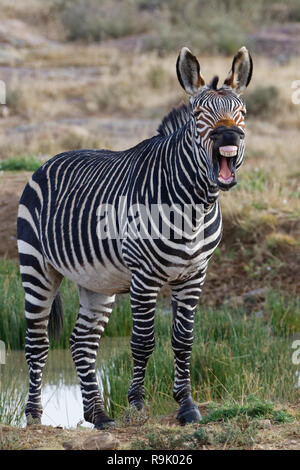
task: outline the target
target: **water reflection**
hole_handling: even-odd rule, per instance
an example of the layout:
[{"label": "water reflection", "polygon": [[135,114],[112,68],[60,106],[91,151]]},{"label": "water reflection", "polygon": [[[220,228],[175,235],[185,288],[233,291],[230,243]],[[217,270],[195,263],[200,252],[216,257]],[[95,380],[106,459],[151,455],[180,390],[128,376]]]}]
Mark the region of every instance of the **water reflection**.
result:
[{"label": "water reflection", "polygon": [[[76,427],[79,422],[81,426],[92,427],[92,425],[83,421],[83,414],[81,394],[76,371],[72,359],[71,354],[69,350],[50,350],[43,376],[42,397],[43,411],[42,424],[47,425],[68,427]],[[17,389],[20,394],[26,392],[27,394],[28,374],[27,365],[25,359],[24,351],[11,351],[7,353],[6,364],[0,366],[0,377],[2,391],[13,383],[14,389]],[[103,365],[106,361],[123,352],[129,348],[129,338],[102,338],[97,361],[97,378],[100,389],[102,391],[105,378],[103,374]],[[25,425],[25,417],[24,419],[21,425]]]}]

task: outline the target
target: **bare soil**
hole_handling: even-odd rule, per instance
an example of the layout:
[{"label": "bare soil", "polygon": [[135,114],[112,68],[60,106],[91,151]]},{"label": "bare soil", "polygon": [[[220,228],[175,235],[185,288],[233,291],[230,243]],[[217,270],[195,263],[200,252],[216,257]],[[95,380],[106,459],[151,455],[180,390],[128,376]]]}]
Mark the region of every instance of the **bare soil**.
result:
[{"label": "bare soil", "polygon": [[0,256],[6,256],[10,258],[17,258],[18,255],[17,250],[17,237],[16,228],[18,206],[20,197],[27,182],[31,176],[31,173],[23,172],[9,173],[3,172],[0,176]]}]

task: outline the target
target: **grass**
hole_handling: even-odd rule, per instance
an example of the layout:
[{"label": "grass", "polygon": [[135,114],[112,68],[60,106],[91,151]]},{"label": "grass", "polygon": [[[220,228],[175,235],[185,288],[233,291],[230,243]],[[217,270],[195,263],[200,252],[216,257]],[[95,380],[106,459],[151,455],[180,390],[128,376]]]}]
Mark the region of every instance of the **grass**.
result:
[{"label": "grass", "polygon": [[98,42],[104,39],[111,38],[117,38],[146,31],[150,27],[146,21],[146,15],[140,14],[137,22],[135,18],[137,10],[135,1],[127,1],[123,3],[107,1],[97,2],[97,0],[74,0],[70,2],[63,0],[53,2],[55,7],[55,12],[60,18],[66,34],[66,39],[70,41],[82,40],[88,42]]},{"label": "grass", "polygon": [[[266,303],[264,316],[258,318],[254,315],[249,316],[240,308],[199,309],[195,319],[195,338],[191,364],[192,395],[197,402],[209,401],[230,400],[238,401],[255,394],[260,400],[290,401],[297,397],[296,381],[296,367],[291,363],[292,351],[291,346],[295,333],[299,332],[299,301],[294,298],[285,298],[279,294],[271,292]],[[153,414],[158,415],[173,411],[175,404],[172,397],[173,371],[173,354],[171,346],[171,314],[162,314],[158,305],[155,327],[156,331],[156,348],[148,363],[145,384],[147,402]],[[25,323],[23,308],[23,291],[20,281],[17,264],[8,260],[0,260],[0,337],[7,347],[13,349],[24,349]],[[127,393],[132,375],[132,360],[130,352],[121,352],[105,364],[103,376],[106,405],[112,415],[117,417],[127,406]],[[72,283],[64,281],[61,291],[64,308],[65,327],[61,339],[51,342],[51,347],[60,348],[67,348],[79,306],[77,292]],[[131,320],[129,300],[128,296],[122,296],[116,304],[106,333],[107,337],[129,336],[131,331]],[[227,408],[232,417],[237,414],[244,414],[248,416],[251,410],[238,407]]]},{"label": "grass", "polygon": [[281,106],[279,89],[274,86],[259,86],[247,94],[246,99],[247,111],[249,116],[258,116],[265,119],[267,118],[271,118],[274,113],[279,112]]},{"label": "grass", "polygon": [[180,449],[189,450],[193,450],[202,449],[205,445],[217,447],[221,444],[226,444],[226,448],[239,448],[237,447],[251,448],[255,442],[255,438],[257,434],[258,427],[256,422],[245,422],[245,420],[233,420],[232,422],[223,424],[218,430],[207,430],[203,427],[200,427],[196,430],[193,429],[181,430],[177,428],[161,427],[156,426],[154,429],[146,431],[143,437],[132,442],[131,447],[132,450],[176,450]]},{"label": "grass", "polygon": [[[191,364],[192,395],[196,402],[211,401],[200,428],[174,432],[163,428],[146,427],[149,416],[160,416],[174,412],[176,405],[172,397],[173,373],[173,353],[171,347],[171,314],[162,314],[158,307],[155,327],[156,331],[156,348],[148,363],[145,385],[147,406],[144,415],[130,416],[130,422],[121,418],[128,414],[127,393],[132,375],[132,360],[130,352],[121,351],[106,362],[102,375],[106,409],[122,424],[144,426],[141,437],[132,443],[132,449],[169,449],[178,448],[197,449],[204,445],[225,445],[229,448],[253,447],[262,419],[268,419],[272,424],[290,422],[293,418],[285,409],[274,404],[292,402],[299,396],[296,373],[297,367],[292,364],[292,341],[299,329],[299,302],[293,298],[283,298],[280,294],[271,292],[267,300],[266,314],[264,318],[258,318],[254,315],[248,316],[240,309],[221,308],[198,311],[195,322],[195,339]],[[16,263],[8,260],[0,260],[0,336],[10,348],[22,348],[24,340],[23,295]],[[13,381],[0,389],[0,423],[19,425],[24,411],[25,393],[17,393]],[[78,307],[78,300],[75,288],[71,283],[65,282],[62,289],[65,311],[65,331],[60,342],[52,343],[52,347],[66,348]],[[107,337],[129,335],[131,328],[129,301],[127,296],[122,296],[116,306],[107,331]],[[2,442],[2,447],[18,445],[13,442]],[[209,428],[214,422],[219,429]]]},{"label": "grass", "polygon": [[[23,388],[20,392],[20,387],[15,387],[15,381],[16,379],[12,377],[11,381],[8,383],[4,383],[1,376],[1,368],[5,367],[5,365],[0,365],[0,424],[19,426],[23,418],[25,410],[25,399],[27,394],[27,390],[25,390],[26,385],[24,384]],[[18,370],[14,372],[18,375]],[[0,440],[0,449],[1,447],[1,438]]]},{"label": "grass", "polygon": [[[26,325],[24,311],[24,293],[21,282],[18,265],[16,262],[6,259],[0,259],[0,339],[11,349],[20,349],[24,348],[25,333]],[[64,314],[64,331],[60,338],[50,342],[51,348],[69,348],[69,339],[75,323],[79,309],[79,302],[77,288],[71,281],[64,280],[60,290],[62,298]],[[115,304],[109,324],[105,332],[104,336],[112,337],[129,336],[131,331],[131,322],[129,298],[124,296]]]},{"label": "grass", "polygon": [[239,417],[244,416],[252,419],[257,418],[261,419],[264,418],[268,418],[277,423],[289,422],[293,421],[293,417],[285,410],[281,410],[275,409],[275,404],[269,401],[261,400],[254,396],[251,396],[242,404],[234,402],[223,403],[221,406],[214,403],[209,404],[208,409],[209,413],[203,418],[202,425],[210,422],[227,421]]},{"label": "grass", "polygon": [[[241,400],[245,397],[253,394],[264,400],[293,400],[297,396],[296,383],[296,368],[292,364],[291,338],[287,332],[286,325],[277,324],[272,316],[274,311],[280,310],[283,317],[286,307],[273,298],[269,306],[269,316],[266,320],[252,316],[248,317],[241,310],[213,309],[197,313],[195,324],[195,338],[191,364],[191,379],[193,386],[192,392],[195,400],[199,402],[210,400]],[[173,367],[173,353],[170,345],[171,329],[171,319],[169,315],[156,315],[156,348],[148,364],[145,383],[147,402],[154,414],[164,414],[175,409],[172,397]],[[132,371],[132,362],[130,352],[125,352],[105,366],[105,374],[107,378],[106,391],[107,396],[109,383],[110,400],[107,404],[112,414],[117,416],[127,404],[127,391],[130,383]],[[293,324],[299,314],[294,305],[290,307],[294,314],[286,321]]]},{"label": "grass", "polygon": [[11,157],[4,160],[0,160],[0,171],[31,171],[33,172],[37,170],[42,164],[42,162],[37,159],[33,156],[22,156],[18,157]]},{"label": "grass", "polygon": [[273,403],[260,400],[250,397],[242,406],[232,402],[222,405],[210,404],[210,413],[196,426],[187,426],[183,429],[178,427],[172,428],[160,425],[146,426],[138,439],[132,442],[131,449],[146,450],[162,449],[166,450],[181,449],[198,449],[204,446],[212,446],[217,447],[225,444],[226,448],[252,448],[259,440],[258,436],[259,430],[264,428],[266,422],[269,427],[285,423],[291,423],[295,421],[295,418],[285,410],[276,408]]},{"label": "grass", "polygon": [[[289,298],[271,291],[266,302],[264,319],[253,316],[248,317],[242,309],[219,308],[199,311],[195,319],[195,343],[192,362],[192,372],[193,382],[202,383],[201,391],[196,388],[193,391],[195,399],[201,401],[220,397],[230,390],[234,396],[252,393],[257,389],[266,397],[269,389],[277,390],[277,396],[288,394],[289,386],[284,391],[284,380],[292,381],[293,371],[287,366],[290,361],[290,345],[289,338],[300,330],[299,318],[300,306],[296,297]],[[25,322],[23,310],[24,296],[17,263],[3,258],[0,262],[0,337],[10,349],[24,348]],[[170,346],[171,328],[171,314],[161,314],[159,305],[155,326],[157,342],[156,351],[148,365],[149,377],[146,382],[146,387],[151,398],[155,401],[157,392],[170,394],[168,379],[172,383],[173,354]],[[64,310],[65,328],[61,339],[51,343],[52,347],[67,348],[69,337],[73,328],[79,307],[77,290],[73,283],[65,280],[62,285],[61,291]],[[129,296],[122,296],[116,303],[105,336],[110,337],[129,336],[131,331],[131,320]],[[115,377],[112,382],[116,395],[120,392],[117,386],[119,380],[126,381],[125,376],[129,379],[131,372],[131,358],[120,355],[113,365],[108,367],[108,374]],[[261,368],[259,376],[255,374],[258,363]],[[271,373],[275,365],[277,370],[276,377]],[[113,373],[117,368],[121,369],[118,374]],[[270,384],[277,377],[278,383]]]}]

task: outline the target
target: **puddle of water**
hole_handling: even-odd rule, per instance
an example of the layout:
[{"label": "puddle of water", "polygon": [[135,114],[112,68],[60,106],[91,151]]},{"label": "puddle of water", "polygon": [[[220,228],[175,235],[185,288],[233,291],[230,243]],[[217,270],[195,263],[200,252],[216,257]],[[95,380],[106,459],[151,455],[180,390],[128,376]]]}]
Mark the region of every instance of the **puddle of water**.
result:
[{"label": "puddle of water", "polygon": [[[89,423],[83,421],[83,413],[81,393],[79,384],[74,364],[69,350],[51,350],[43,373],[42,398],[43,413],[42,418],[42,424],[70,428],[76,427],[79,422],[81,426],[90,427],[94,427]],[[0,376],[3,390],[9,384],[13,383],[15,391],[17,390],[20,395],[25,391],[27,394],[28,372],[24,351],[11,351],[7,353],[6,364],[0,366]],[[130,348],[129,342],[129,338],[102,338],[97,361],[97,380],[102,393],[102,382],[103,364],[108,360]],[[21,425],[25,426],[25,416]]]}]

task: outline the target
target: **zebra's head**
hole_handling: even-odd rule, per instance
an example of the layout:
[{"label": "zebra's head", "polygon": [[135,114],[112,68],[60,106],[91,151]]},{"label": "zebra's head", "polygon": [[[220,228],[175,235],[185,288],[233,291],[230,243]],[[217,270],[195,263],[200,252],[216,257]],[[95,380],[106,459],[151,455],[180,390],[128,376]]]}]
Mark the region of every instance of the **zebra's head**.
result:
[{"label": "zebra's head", "polygon": [[245,119],[246,109],[243,101],[240,96],[250,82],[252,74],[252,59],[246,48],[242,47],[234,57],[231,69],[222,86],[218,89],[218,77],[214,77],[207,86],[201,75],[199,63],[196,57],[191,53],[189,49],[184,47],[180,52],[177,62],[177,74],[180,84],[190,96],[191,121],[193,125],[193,146],[198,155],[202,180],[208,178],[211,186],[224,190],[228,190],[237,183],[236,172],[242,164],[244,158],[245,144],[244,140],[245,134]]}]

